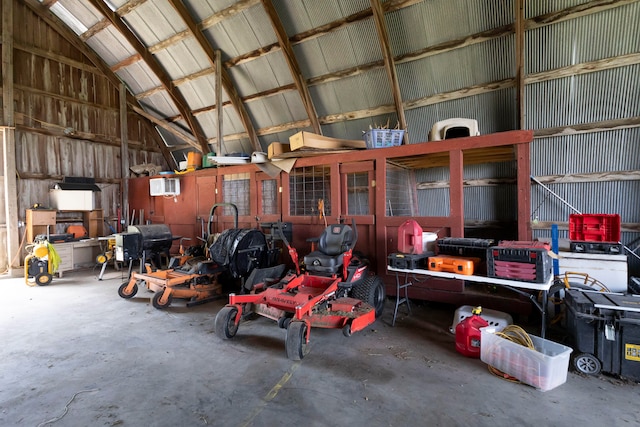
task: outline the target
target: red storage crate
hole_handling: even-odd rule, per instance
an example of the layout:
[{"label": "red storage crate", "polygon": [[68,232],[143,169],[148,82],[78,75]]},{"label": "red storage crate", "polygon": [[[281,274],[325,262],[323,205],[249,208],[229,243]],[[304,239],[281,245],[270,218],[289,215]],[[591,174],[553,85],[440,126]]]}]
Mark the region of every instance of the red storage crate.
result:
[{"label": "red storage crate", "polygon": [[569,219],[569,240],[576,241],[609,242],[620,242],[620,232],[621,222],[619,214],[570,214]]}]

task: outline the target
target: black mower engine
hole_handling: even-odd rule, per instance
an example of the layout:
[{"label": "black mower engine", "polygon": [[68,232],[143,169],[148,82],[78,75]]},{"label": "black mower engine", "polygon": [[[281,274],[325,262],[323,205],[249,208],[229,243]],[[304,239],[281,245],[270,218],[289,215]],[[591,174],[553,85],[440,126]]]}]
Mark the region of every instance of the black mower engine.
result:
[{"label": "black mower engine", "polygon": [[247,229],[234,228],[228,229],[221,233],[214,243],[210,245],[209,250],[211,259],[220,266],[226,267],[233,278],[246,278],[254,268],[264,268],[269,267],[275,264],[279,255],[279,249],[273,249],[269,247],[265,234],[259,230],[255,229]]}]

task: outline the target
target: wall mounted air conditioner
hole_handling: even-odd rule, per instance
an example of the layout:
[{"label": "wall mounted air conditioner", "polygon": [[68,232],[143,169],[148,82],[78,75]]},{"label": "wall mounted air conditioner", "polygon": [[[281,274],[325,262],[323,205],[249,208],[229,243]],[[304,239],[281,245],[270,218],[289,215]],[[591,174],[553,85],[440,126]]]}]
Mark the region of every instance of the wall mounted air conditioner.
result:
[{"label": "wall mounted air conditioner", "polygon": [[178,178],[155,178],[149,180],[150,186],[150,196],[174,196],[180,194],[180,183]]}]

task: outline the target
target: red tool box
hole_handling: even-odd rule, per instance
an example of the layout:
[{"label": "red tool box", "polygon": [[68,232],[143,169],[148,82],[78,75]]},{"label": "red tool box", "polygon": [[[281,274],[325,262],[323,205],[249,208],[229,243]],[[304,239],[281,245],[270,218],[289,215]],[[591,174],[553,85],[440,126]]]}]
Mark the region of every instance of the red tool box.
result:
[{"label": "red tool box", "polygon": [[552,276],[552,260],[546,248],[534,248],[504,247],[496,246],[487,249],[487,272],[489,277],[492,277],[539,283],[545,283]]},{"label": "red tool box", "polygon": [[569,240],[576,241],[607,242],[611,242],[615,243],[620,242],[621,219],[619,214],[570,214],[569,219]]}]

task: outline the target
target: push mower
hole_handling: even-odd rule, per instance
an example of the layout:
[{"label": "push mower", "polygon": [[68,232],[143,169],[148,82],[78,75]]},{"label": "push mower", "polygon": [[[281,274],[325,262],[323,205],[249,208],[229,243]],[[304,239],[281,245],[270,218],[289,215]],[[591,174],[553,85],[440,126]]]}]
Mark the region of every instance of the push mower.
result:
[{"label": "push mower", "polygon": [[216,208],[224,206],[232,207],[235,211],[235,227],[224,231],[214,240],[204,236],[203,240],[208,256],[196,256],[193,250],[189,250],[169,262],[170,268],[153,272],[149,270],[145,273],[132,273],[129,280],[120,286],[118,293],[122,298],[132,298],[137,292],[139,284],[146,284],[147,288],[155,293],[151,301],[153,306],[158,309],[168,308],[174,298],[187,299],[187,307],[213,300],[222,295],[221,275],[230,275],[231,280],[246,278],[254,268],[266,267],[274,262],[273,250],[269,248],[264,233],[255,229],[239,229],[237,206],[227,203],[218,203],[211,208],[207,231],[211,237],[211,220]]},{"label": "push mower", "polygon": [[352,253],[358,238],[354,220],[351,225],[337,224],[328,226],[317,241],[317,249],[304,257],[307,272],[301,273],[296,249],[292,248],[280,229],[281,237],[297,270],[270,286],[266,281],[249,283],[251,290],[249,294],[242,295],[230,294],[229,303],[219,311],[215,319],[215,332],[222,340],[236,336],[241,318],[252,312],[277,321],[278,326],[287,330],[285,345],[287,358],[300,361],[307,353],[311,327],[341,328],[346,337],[372,324],[383,312],[385,300],[385,289],[383,281],[378,277],[368,272],[368,261]]}]

